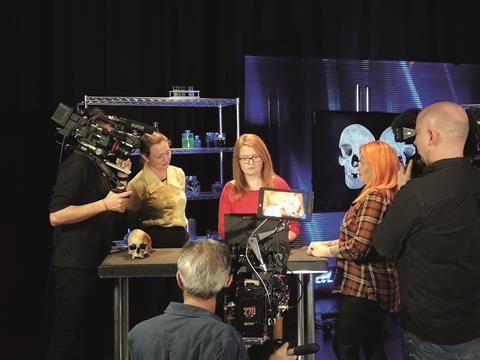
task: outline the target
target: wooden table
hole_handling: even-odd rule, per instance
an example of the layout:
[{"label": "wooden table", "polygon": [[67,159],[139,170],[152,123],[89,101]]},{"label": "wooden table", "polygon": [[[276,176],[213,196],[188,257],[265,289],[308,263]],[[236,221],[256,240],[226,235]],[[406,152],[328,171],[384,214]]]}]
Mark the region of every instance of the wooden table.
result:
[{"label": "wooden table", "polygon": [[[177,270],[176,264],[180,253],[180,248],[164,248],[155,250],[149,257],[142,259],[132,259],[126,251],[114,252],[107,256],[99,267],[99,278],[116,278],[117,282],[114,288],[114,350],[115,360],[128,360],[128,347],[127,336],[129,329],[128,299],[129,295],[128,286],[128,279],[138,277],[174,277]],[[299,302],[297,309],[297,340],[299,345],[315,341],[315,320],[313,292],[314,274],[328,271],[328,262],[322,258],[315,258],[306,254],[306,247],[292,249],[288,262],[288,268],[294,273],[298,275],[303,286],[302,291],[297,291],[299,297],[306,293]],[[313,354],[307,358],[315,359]],[[307,331],[307,336],[305,336],[305,324]]]}]

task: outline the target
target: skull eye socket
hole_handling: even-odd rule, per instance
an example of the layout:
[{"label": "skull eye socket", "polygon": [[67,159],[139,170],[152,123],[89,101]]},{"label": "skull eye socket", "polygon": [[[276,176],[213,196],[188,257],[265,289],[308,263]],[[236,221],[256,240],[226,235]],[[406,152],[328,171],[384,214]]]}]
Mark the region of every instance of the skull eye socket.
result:
[{"label": "skull eye socket", "polygon": [[352,147],[349,145],[347,145],[343,144],[345,145],[340,145],[341,150],[344,155],[345,156],[349,156],[347,157],[351,156],[352,152]]},{"label": "skull eye socket", "polygon": [[141,244],[140,244],[139,248],[143,250],[146,249],[146,245],[147,244],[143,243]]},{"label": "skull eye socket", "polygon": [[128,248],[131,250],[136,250],[137,248],[138,247],[134,244],[131,244]]}]

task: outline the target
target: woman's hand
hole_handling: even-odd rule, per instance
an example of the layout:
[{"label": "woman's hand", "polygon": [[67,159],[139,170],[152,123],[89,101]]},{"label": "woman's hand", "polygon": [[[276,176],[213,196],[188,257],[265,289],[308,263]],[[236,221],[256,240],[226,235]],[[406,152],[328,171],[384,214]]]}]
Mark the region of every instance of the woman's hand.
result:
[{"label": "woman's hand", "polygon": [[320,241],[316,241],[310,243],[307,249],[307,254],[317,257],[327,257],[331,256],[330,254],[329,247],[324,244],[324,243]]},{"label": "woman's hand", "polygon": [[298,235],[294,232],[290,230],[288,232],[288,242],[291,243],[296,240],[297,236]]},{"label": "woman's hand", "polygon": [[328,241],[323,241],[322,244],[329,247],[334,246],[338,246],[338,239],[334,240]]}]

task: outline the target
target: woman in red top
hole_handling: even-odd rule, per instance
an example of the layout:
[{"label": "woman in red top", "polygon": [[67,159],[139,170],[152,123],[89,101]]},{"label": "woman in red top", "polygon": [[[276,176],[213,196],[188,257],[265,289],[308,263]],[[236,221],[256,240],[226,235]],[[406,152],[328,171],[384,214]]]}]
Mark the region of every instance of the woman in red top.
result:
[{"label": "woman in red top", "polygon": [[334,349],[338,359],[359,359],[359,350],[362,345],[368,359],[386,359],[383,345],[384,339],[384,325],[385,311],[398,312],[400,303],[397,270],[392,260],[379,257],[371,247],[372,234],[377,224],[381,222],[397,190],[397,174],[400,164],[395,152],[388,143],[378,141],[374,141],[360,147],[359,176],[365,186],[347,212],[340,226],[339,239],[327,242],[312,242],[306,251],[313,256],[332,257],[337,258],[335,286],[333,292],[340,294],[340,310],[336,326]]},{"label": "woman in red top", "polygon": [[[226,184],[223,188],[219,204],[218,221],[218,232],[223,239],[224,237],[224,215],[230,213],[256,213],[260,187],[266,187],[284,189],[289,189],[288,184],[274,172],[271,157],[265,144],[260,137],[254,134],[243,134],[237,140],[234,147],[233,156],[233,175],[234,179]],[[288,238],[289,242],[293,242],[297,237],[300,231],[300,224],[297,222],[289,222],[289,229]]]}]

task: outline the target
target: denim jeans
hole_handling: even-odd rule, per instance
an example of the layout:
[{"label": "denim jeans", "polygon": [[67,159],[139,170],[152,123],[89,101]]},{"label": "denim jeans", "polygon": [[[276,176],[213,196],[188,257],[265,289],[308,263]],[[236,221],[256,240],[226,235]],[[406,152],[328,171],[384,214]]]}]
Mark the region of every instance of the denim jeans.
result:
[{"label": "denim jeans", "polygon": [[425,341],[414,335],[408,332],[404,331],[403,337],[404,341],[404,355],[406,360],[448,360],[452,359],[459,360],[472,360],[476,359],[480,360],[480,338],[468,341],[460,344],[452,345],[439,345]]}]

